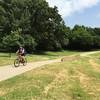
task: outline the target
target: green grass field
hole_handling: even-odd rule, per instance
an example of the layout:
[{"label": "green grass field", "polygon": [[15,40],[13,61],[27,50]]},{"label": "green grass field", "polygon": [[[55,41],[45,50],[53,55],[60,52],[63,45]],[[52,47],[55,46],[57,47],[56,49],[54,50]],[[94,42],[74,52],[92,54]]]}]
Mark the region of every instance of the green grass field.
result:
[{"label": "green grass field", "polygon": [[100,66],[98,56],[98,54],[94,54],[90,57],[80,57],[80,59],[76,57],[76,58],[77,59],[64,62],[52,64],[50,65],[46,65],[42,67],[25,73],[19,76],[17,76],[11,79],[1,82],[0,83],[0,100],[100,100]]},{"label": "green grass field", "polygon": [[[27,54],[27,57],[26,55],[28,62],[42,61],[46,60],[55,59],[59,57],[65,56],[73,54],[80,53],[76,51],[62,51],[60,52],[46,52],[38,54]],[[15,58],[16,60],[16,55],[13,53],[12,52],[11,57],[9,57],[9,53],[0,53],[0,66],[13,64],[14,60]]]}]

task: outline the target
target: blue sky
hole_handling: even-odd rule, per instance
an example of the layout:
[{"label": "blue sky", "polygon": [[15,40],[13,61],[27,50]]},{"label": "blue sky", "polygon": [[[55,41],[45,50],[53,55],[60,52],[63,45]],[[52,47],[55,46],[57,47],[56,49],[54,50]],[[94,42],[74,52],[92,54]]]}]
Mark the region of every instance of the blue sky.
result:
[{"label": "blue sky", "polygon": [[100,0],[47,0],[48,3],[49,1],[49,5],[53,7],[54,6],[56,5],[58,8],[59,12],[62,16],[67,26],[71,26],[72,27],[76,24],[88,26],[93,27],[100,27]]},{"label": "blue sky", "polygon": [[75,13],[72,15],[66,18],[64,18],[64,19],[66,23],[66,25],[69,24],[67,25],[74,26],[76,24],[89,26],[94,27],[100,27],[100,7],[98,4],[97,6],[90,8],[87,9],[82,12]]}]

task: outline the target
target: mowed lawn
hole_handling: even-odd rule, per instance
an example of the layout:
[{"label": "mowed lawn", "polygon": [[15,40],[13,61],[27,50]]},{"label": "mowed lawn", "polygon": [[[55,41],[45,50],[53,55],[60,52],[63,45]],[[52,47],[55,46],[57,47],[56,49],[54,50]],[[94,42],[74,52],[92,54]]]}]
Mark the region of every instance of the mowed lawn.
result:
[{"label": "mowed lawn", "polygon": [[[42,61],[46,60],[55,59],[59,57],[70,55],[80,53],[77,51],[63,51],[59,52],[45,52],[34,54],[27,54],[26,57],[28,61],[29,62]],[[14,61],[17,57],[15,53],[12,53],[10,58],[9,53],[0,53],[0,66],[6,65],[10,65],[13,64]]]},{"label": "mowed lawn", "polygon": [[99,64],[100,59],[98,58],[98,54],[96,54],[89,57],[80,57],[80,58],[76,56],[76,58],[68,60],[64,62],[56,63],[50,65],[46,65],[42,67],[25,73],[19,76],[17,76],[11,79],[1,82],[0,83],[0,100],[100,100],[100,62]]}]

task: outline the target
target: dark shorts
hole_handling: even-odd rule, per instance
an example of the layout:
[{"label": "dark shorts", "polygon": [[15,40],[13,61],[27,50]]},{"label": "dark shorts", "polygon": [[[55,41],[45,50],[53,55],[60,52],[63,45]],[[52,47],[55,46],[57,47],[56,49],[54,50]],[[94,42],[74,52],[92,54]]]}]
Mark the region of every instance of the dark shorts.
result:
[{"label": "dark shorts", "polygon": [[25,54],[21,54],[21,56],[25,56]]}]

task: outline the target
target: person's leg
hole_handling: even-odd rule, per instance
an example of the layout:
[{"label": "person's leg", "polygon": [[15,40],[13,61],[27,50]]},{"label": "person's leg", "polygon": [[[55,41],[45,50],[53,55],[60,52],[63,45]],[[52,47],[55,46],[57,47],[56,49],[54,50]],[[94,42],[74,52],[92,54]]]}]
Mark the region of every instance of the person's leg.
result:
[{"label": "person's leg", "polygon": [[21,57],[22,61],[21,59],[22,63],[24,63],[24,55],[22,53]]},{"label": "person's leg", "polygon": [[25,56],[22,56],[23,62],[24,64],[25,60]]},{"label": "person's leg", "polygon": [[17,56],[19,57],[19,61],[22,62],[22,56],[21,55]]}]

